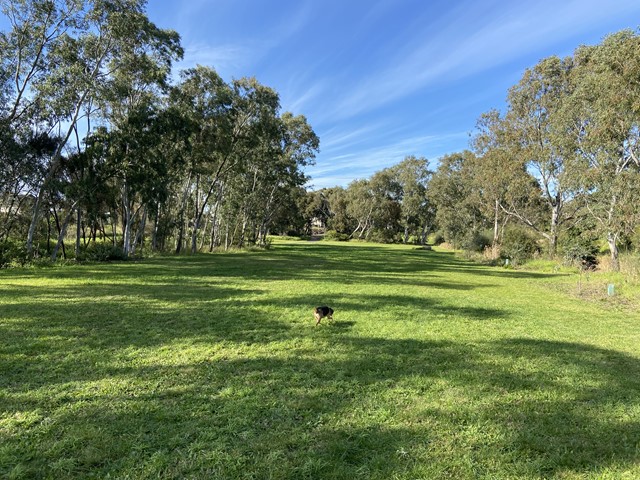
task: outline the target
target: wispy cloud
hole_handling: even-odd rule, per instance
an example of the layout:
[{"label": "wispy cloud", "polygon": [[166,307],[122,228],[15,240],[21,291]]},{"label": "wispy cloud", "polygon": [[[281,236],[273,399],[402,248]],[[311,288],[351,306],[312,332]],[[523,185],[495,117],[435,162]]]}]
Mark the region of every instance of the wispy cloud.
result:
[{"label": "wispy cloud", "polygon": [[[555,2],[541,2],[525,5],[500,5],[501,11],[493,11],[489,20],[482,22],[477,19],[488,18],[487,14],[483,13],[484,5],[467,3],[454,11],[438,26],[440,30],[423,32],[423,39],[418,35],[401,47],[385,66],[375,72],[370,72],[364,80],[356,83],[336,104],[330,115],[342,118],[348,118],[377,108],[430,86],[464,78],[508,62],[528,52],[539,51],[544,47],[576,34],[609,17],[627,12],[638,11],[638,6],[632,2],[617,1],[613,2],[571,1],[563,4]],[[574,18],[575,22],[567,24],[567,18]]]},{"label": "wispy cloud", "polygon": [[[198,20],[210,15],[211,2],[207,0],[192,0],[182,3],[176,13],[178,25],[185,25],[181,29],[185,51],[184,60],[177,65],[178,68],[189,68],[198,64],[210,66],[219,71],[223,77],[237,77],[255,74],[255,66],[266,58],[281,45],[286,42],[293,36],[303,30],[311,19],[311,11],[308,3],[303,2],[283,16],[280,21],[272,24],[268,28],[227,33],[225,42],[219,43],[214,43],[203,41],[203,36],[199,36],[197,40],[191,38],[189,25]],[[234,4],[233,7],[242,10],[240,6]]]},{"label": "wispy cloud", "polygon": [[283,107],[284,109],[293,113],[297,113],[303,111],[307,105],[320,98],[325,90],[326,86],[324,83],[317,83],[309,87],[303,89],[298,87],[300,91],[293,93],[288,93],[286,94],[288,98],[283,98]]},{"label": "wispy cloud", "polygon": [[249,62],[252,55],[252,51],[250,47],[245,45],[220,45],[214,46],[202,43],[195,43],[186,45],[184,59],[176,65],[178,68],[183,69],[191,68],[197,65],[211,66],[220,72],[234,71],[243,67],[244,62]]},{"label": "wispy cloud", "polygon": [[323,188],[318,185],[329,185],[337,179],[341,178],[345,180],[336,184],[345,185],[355,178],[367,178],[377,171],[391,166],[399,162],[408,155],[425,156],[433,162],[440,156],[451,149],[451,142],[458,143],[468,137],[466,132],[452,132],[436,135],[421,135],[408,137],[380,146],[375,146],[365,149],[356,149],[352,151],[326,157],[316,165],[308,168],[307,172],[312,178],[311,184],[316,188]]},{"label": "wispy cloud", "polygon": [[345,130],[343,125],[334,127],[328,131],[321,133],[322,143],[322,152],[329,153],[339,151],[346,148],[353,148],[354,146],[370,139],[373,134],[378,132],[387,124],[384,122],[378,122],[366,125],[358,128]]}]

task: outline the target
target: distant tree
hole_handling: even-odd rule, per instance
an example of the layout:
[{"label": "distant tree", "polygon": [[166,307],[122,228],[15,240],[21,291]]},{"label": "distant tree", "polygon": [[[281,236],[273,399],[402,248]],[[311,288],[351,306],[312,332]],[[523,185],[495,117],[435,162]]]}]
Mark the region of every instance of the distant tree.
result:
[{"label": "distant tree", "polygon": [[309,224],[315,220],[320,222],[324,226],[329,226],[333,229],[331,218],[333,214],[331,207],[331,202],[326,189],[308,192],[307,197],[307,201],[305,205],[305,213],[309,221]]},{"label": "distant tree", "polygon": [[375,234],[376,239],[385,242],[394,242],[400,231],[402,213],[401,209],[402,187],[393,172],[389,169],[384,169],[373,174],[369,181],[369,185],[372,196],[373,207],[371,232]]},{"label": "distant tree", "polygon": [[[515,127],[495,110],[482,115],[477,124],[477,131],[472,141],[476,157],[470,157],[466,163],[472,184],[471,197],[486,217],[493,219],[493,246],[498,247],[503,230],[509,219],[515,219],[541,233],[545,232],[548,219],[543,194],[538,181],[528,169],[527,157],[523,153],[518,142],[514,141],[518,134],[514,131]],[[552,235],[547,235],[548,240],[552,239]]]},{"label": "distant tree", "polygon": [[328,207],[330,211],[328,223],[329,228],[343,234],[350,234],[356,227],[354,220],[348,213],[349,205],[349,201],[348,192],[343,187],[337,186],[325,190],[328,203]]},{"label": "distant tree", "polygon": [[468,150],[459,153],[447,155],[440,159],[440,163],[429,183],[427,194],[428,200],[436,207],[436,222],[439,228],[443,233],[446,241],[457,247],[463,247],[470,242],[471,238],[481,230],[486,224],[486,220],[473,196],[473,188],[472,168],[476,159],[474,154]]},{"label": "distant tree", "polygon": [[347,192],[347,207],[346,212],[349,217],[354,219],[356,226],[350,234],[350,238],[357,237],[359,239],[367,238],[373,227],[373,215],[375,207],[373,199],[373,193],[371,189],[369,180],[358,179],[353,181],[348,185]]},{"label": "distant tree", "polygon": [[407,243],[411,234],[419,236],[421,244],[426,243],[426,237],[434,219],[434,211],[427,198],[426,192],[429,179],[432,173],[428,168],[428,160],[422,157],[408,156],[398,164],[390,168],[391,173],[394,177],[399,187],[399,197],[401,212],[400,224],[403,229],[403,242]]},{"label": "distant tree", "polygon": [[[562,59],[550,57],[541,61],[531,69],[527,69],[521,80],[508,93],[508,111],[504,119],[506,133],[504,137],[511,151],[508,159],[519,163],[523,162],[527,172],[531,173],[537,180],[540,185],[542,199],[548,208],[549,218],[543,225],[513,202],[504,212],[514,217],[535,230],[547,239],[550,253],[555,254],[560,228],[567,224],[572,215],[565,208],[568,199],[572,197],[566,174],[568,160],[572,155],[571,150],[566,149],[563,136],[567,133],[555,128],[554,120],[558,115],[571,91],[570,77],[573,67],[572,58]],[[539,210],[533,209],[535,215]]]},{"label": "distant tree", "polygon": [[619,269],[618,246],[625,235],[630,235],[640,223],[640,90],[640,35],[632,31],[623,31],[607,37],[600,45],[580,47],[575,54],[575,67],[572,78],[575,88],[561,118],[562,126],[571,131],[571,144],[575,151],[575,160],[572,165],[571,179],[580,193],[580,198],[593,219],[598,230],[606,237],[609,247],[613,269]]}]

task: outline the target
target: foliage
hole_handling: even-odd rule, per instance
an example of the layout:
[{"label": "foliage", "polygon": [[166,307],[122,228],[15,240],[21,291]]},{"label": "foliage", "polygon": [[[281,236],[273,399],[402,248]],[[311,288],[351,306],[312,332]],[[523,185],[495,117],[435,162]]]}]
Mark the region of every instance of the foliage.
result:
[{"label": "foliage", "polygon": [[478,231],[470,231],[467,236],[463,241],[462,247],[466,250],[477,252],[483,252],[486,248],[491,246],[493,242],[490,236],[486,232]]},{"label": "foliage", "polygon": [[594,237],[594,231],[587,223],[587,228],[579,229],[576,227],[569,229],[561,239],[560,244],[560,252],[566,264],[577,266],[585,270],[592,270],[597,266],[598,261],[599,248],[596,235]]},{"label": "foliage", "polygon": [[348,241],[349,239],[349,235],[342,233],[338,232],[335,230],[329,230],[327,231],[326,231],[323,238],[324,240],[333,241]]},{"label": "foliage", "polygon": [[509,258],[515,265],[520,264],[528,259],[532,258],[535,253],[539,252],[540,248],[535,239],[526,229],[519,227],[511,227],[506,229],[501,246],[501,254],[503,258]]},{"label": "foliage", "polygon": [[128,257],[122,248],[118,246],[106,243],[92,243],[79,254],[76,260],[81,261],[103,262],[108,261],[119,261],[126,260]]},{"label": "foliage", "polygon": [[9,266],[14,266],[18,265],[23,266],[29,262],[29,256],[24,245],[18,242],[12,241],[5,241],[0,244],[0,268],[5,268]]},{"label": "foliage", "polygon": [[608,244],[612,266],[616,268],[619,248],[640,222],[640,154],[638,150],[640,143],[638,73],[640,69],[640,33],[631,31],[623,31],[608,36],[598,45],[578,47],[572,56],[565,58],[549,57],[527,70],[520,81],[509,91],[507,111],[502,116],[496,110],[482,116],[473,142],[477,153],[488,169],[478,169],[476,188],[480,198],[486,197],[485,206],[495,201],[495,231],[497,239],[499,212],[536,231],[547,240],[549,253],[554,254],[560,237],[584,214],[592,216],[594,230]]},{"label": "foliage", "polygon": [[[171,65],[183,55],[178,33],[158,27],[147,18],[145,0],[106,1],[90,0],[4,0],[1,5],[10,29],[0,33],[0,162],[0,240],[23,239],[30,256],[38,256],[33,247],[46,235],[59,237],[50,257],[64,251],[69,226],[76,224],[75,252],[78,256],[85,228],[104,242],[108,228],[118,237],[125,256],[133,255],[148,242],[153,250],[186,249],[193,253],[200,249],[258,244],[265,246],[270,228],[300,228],[300,215],[289,208],[297,204],[300,189],[307,180],[301,169],[312,162],[320,143],[304,116],[281,111],[277,92],[249,77],[226,82],[211,67],[201,66],[181,72],[179,83],[171,85]],[[61,132],[58,137],[48,136],[51,131]]]},{"label": "foliage", "polygon": [[473,168],[476,158],[472,152],[467,151],[457,154],[447,155],[440,160],[440,164],[430,182],[427,194],[429,200],[436,210],[435,220],[446,241],[456,248],[462,248],[471,244],[474,236],[487,225],[487,220],[474,198],[474,188],[472,180]]}]

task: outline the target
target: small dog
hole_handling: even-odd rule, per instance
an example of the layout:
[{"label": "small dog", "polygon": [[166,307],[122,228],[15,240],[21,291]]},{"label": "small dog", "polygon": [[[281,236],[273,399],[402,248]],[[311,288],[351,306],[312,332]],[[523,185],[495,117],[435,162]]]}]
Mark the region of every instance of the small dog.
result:
[{"label": "small dog", "polygon": [[321,307],[316,307],[314,310],[314,316],[316,320],[316,326],[320,324],[322,318],[326,317],[330,320],[333,320],[332,316],[334,312],[335,311],[331,308],[326,306],[319,306]]}]

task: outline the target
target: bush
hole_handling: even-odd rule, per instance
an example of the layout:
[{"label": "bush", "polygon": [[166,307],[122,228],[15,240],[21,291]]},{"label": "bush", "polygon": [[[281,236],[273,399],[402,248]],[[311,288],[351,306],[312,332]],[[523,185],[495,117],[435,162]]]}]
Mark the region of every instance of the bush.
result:
[{"label": "bush", "polygon": [[122,248],[118,246],[114,246],[106,243],[92,243],[83,251],[79,254],[76,260],[81,261],[94,261],[99,262],[127,260]]},{"label": "bush", "polygon": [[335,230],[328,230],[325,234],[324,236],[324,240],[339,241],[345,241],[349,240],[349,235],[342,233],[340,233]]},{"label": "bush", "polygon": [[508,259],[514,264],[520,264],[533,257],[536,252],[539,252],[539,247],[535,238],[526,230],[522,228],[515,228],[513,227],[505,231],[501,249],[501,258]]},{"label": "bush", "polygon": [[378,229],[372,231],[370,237],[369,235],[368,241],[385,244],[398,243],[400,242],[400,238],[393,231],[387,230],[376,230]]},{"label": "bush", "polygon": [[466,250],[474,252],[483,252],[486,248],[491,246],[492,242],[490,238],[485,234],[481,232],[470,232],[467,237],[464,241],[462,247]]},{"label": "bush", "polygon": [[[598,258],[602,248],[601,241],[596,234],[593,226],[587,225],[583,225],[581,228],[575,227],[570,228],[562,233],[559,239],[559,246],[558,251],[562,256],[565,265],[577,267],[583,270],[588,270],[595,269],[599,262]],[[604,253],[608,252],[608,244],[604,242],[605,249]]]},{"label": "bush", "polygon": [[18,261],[26,262],[27,257],[26,250],[23,246],[15,242],[7,241],[0,245],[0,268],[6,268]]},{"label": "bush", "polygon": [[444,232],[438,231],[428,236],[427,242],[432,245],[440,245],[444,243],[445,241],[445,237],[443,233]]},{"label": "bush", "polygon": [[596,268],[598,264],[598,246],[591,242],[580,237],[576,237],[564,244],[561,248],[562,253],[565,264],[579,267],[584,270],[592,270]]}]

